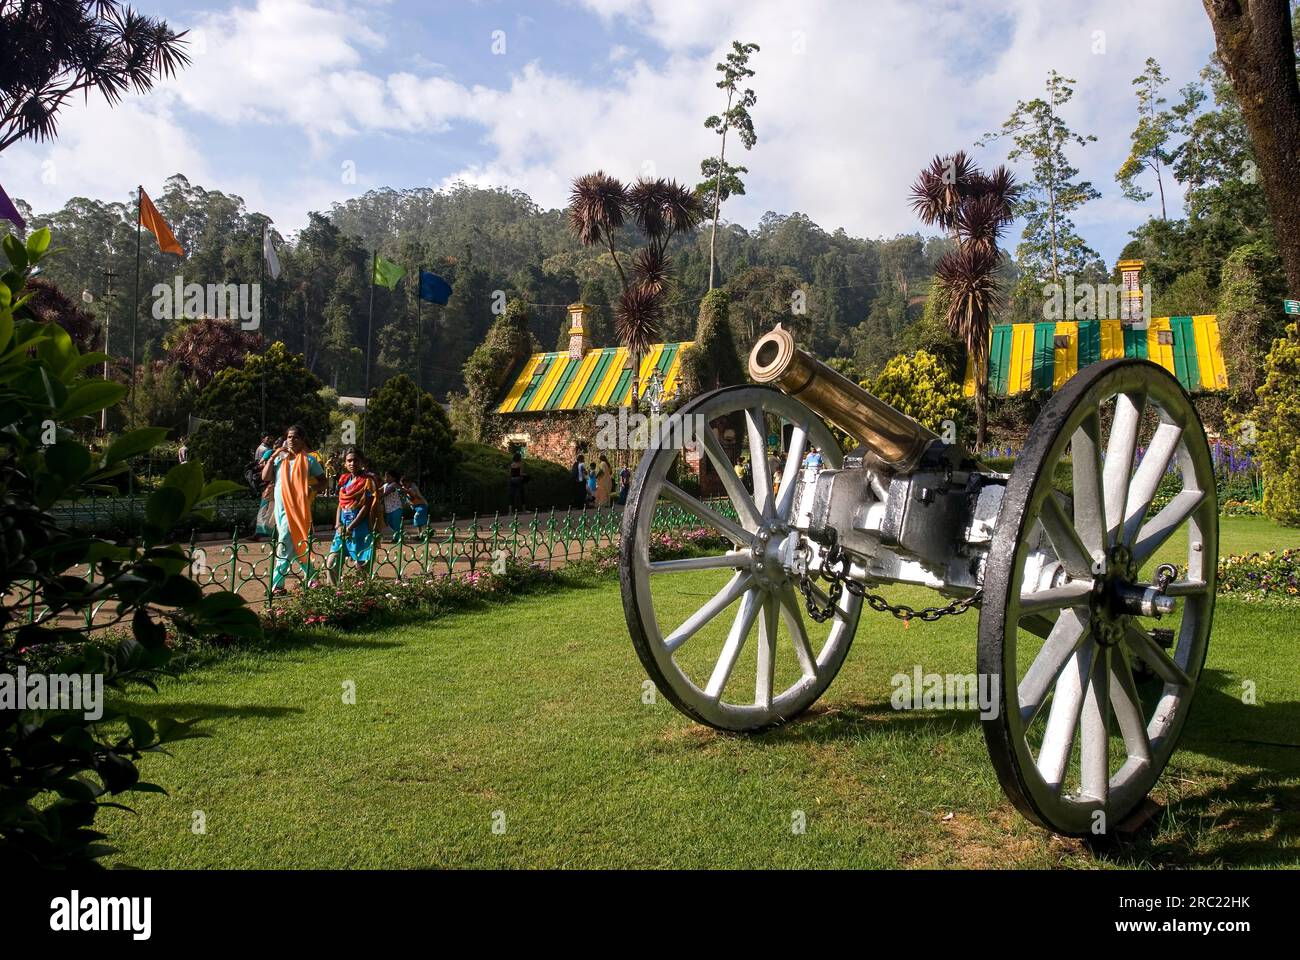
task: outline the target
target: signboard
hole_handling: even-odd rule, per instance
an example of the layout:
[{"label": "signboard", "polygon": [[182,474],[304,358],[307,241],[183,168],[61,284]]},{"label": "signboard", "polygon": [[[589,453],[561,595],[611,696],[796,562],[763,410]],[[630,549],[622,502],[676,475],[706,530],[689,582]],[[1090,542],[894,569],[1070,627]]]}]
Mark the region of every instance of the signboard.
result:
[{"label": "signboard", "polygon": [[1286,314],[1296,315],[1300,315],[1300,301],[1296,300],[1284,300],[1284,309]]}]

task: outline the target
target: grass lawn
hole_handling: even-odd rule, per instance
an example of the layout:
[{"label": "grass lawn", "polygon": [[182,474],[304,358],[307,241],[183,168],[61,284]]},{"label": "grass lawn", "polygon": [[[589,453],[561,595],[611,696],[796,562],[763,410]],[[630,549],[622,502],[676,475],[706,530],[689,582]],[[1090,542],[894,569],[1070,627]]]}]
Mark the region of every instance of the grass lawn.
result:
[{"label": "grass lawn", "polygon": [[[912,627],[865,611],[846,665],[823,699],[797,722],[759,736],[732,736],[693,724],[663,699],[644,704],[644,674],[628,641],[617,583],[563,591],[420,624],[347,635],[322,632],[314,645],[270,652],[234,653],[138,695],[157,714],[201,719],[211,738],[183,742],[141,764],[145,777],[168,788],[170,796],[134,795],[139,816],[108,809],[97,823],[123,851],[115,862],[157,868],[534,867],[917,867],[1296,866],[1300,861],[1300,610],[1219,600],[1206,670],[1182,744],[1155,792],[1165,809],[1158,830],[1148,838],[1100,852],[1048,834],[1024,821],[1002,796],[974,713],[892,710],[890,677],[920,663],[926,672],[974,672],[976,614]],[[1300,533],[1254,518],[1224,518],[1222,553],[1300,546]],[[716,570],[673,576],[685,611],[715,589]],[[933,599],[926,591],[892,588],[887,596],[919,606]],[[1241,703],[1242,680],[1255,681],[1257,704]],[[207,833],[193,833],[194,811],[202,811]],[[355,705],[342,702],[346,682],[355,683]],[[798,810],[807,831],[793,831]]]}]

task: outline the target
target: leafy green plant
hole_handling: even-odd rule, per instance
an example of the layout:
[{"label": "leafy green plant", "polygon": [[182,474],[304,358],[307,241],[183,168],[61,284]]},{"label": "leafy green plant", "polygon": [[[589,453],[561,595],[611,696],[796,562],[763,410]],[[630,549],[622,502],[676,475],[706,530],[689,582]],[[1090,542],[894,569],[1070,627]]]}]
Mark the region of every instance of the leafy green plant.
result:
[{"label": "leafy green plant", "polygon": [[1253,413],[1258,429],[1258,458],[1262,471],[1264,487],[1263,506],[1267,515],[1286,524],[1300,525],[1300,325],[1293,323],[1287,326],[1285,335],[1274,342],[1265,363],[1265,380],[1258,392],[1258,402]]},{"label": "leafy green plant", "polygon": [[899,355],[890,360],[878,377],[872,382],[862,384],[875,395],[936,433],[942,433],[945,420],[957,423],[961,420],[964,404],[960,386],[949,374],[937,358],[925,351],[919,351],[911,355]]},{"label": "leafy green plant", "polygon": [[[99,676],[105,689],[119,691],[130,683],[145,683],[169,661],[168,626],[179,636],[256,634],[260,623],[239,597],[230,593],[205,594],[186,574],[191,558],[166,538],[188,513],[205,514],[212,499],[236,488],[232,483],[206,482],[198,461],[176,466],[147,500],[139,536],[119,543],[57,527],[50,511],[56,504],[98,489],[163,438],[163,428],[132,430],[95,455],[76,435],[91,416],[122,399],[123,385],[86,376],[106,358],[101,354],[81,354],[63,327],[33,319],[24,295],[27,278],[49,251],[50,233],[42,228],[23,242],[8,235],[2,244],[9,266],[0,279],[0,596],[0,671],[15,688],[26,664],[54,665],[53,673]],[[124,806],[113,798],[132,791],[161,792],[160,786],[141,781],[135,761],[169,742],[196,735],[187,724],[168,719],[148,720],[119,699],[101,712],[66,709],[68,702],[0,710],[0,867],[91,865],[112,849],[93,822],[103,806]],[[128,624],[116,643],[87,643],[91,634]]]}]

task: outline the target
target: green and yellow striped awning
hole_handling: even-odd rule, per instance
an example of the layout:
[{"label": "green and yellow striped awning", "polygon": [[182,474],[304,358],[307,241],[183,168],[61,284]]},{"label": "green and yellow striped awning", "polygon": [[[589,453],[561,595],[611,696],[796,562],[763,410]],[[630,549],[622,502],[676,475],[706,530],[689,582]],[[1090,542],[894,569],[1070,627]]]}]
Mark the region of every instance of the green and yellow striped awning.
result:
[{"label": "green and yellow striped awning", "polygon": [[[534,354],[527,360],[496,409],[497,414],[573,410],[591,406],[617,406],[629,404],[632,380],[627,349],[620,346],[590,350],[583,358],[573,358],[563,352]],[[691,342],[653,344],[647,348],[641,363],[640,382],[644,385],[656,370],[663,376],[665,400],[677,392],[682,352]]]},{"label": "green and yellow striped awning", "polygon": [[[1124,357],[1140,357],[1154,361],[1174,375],[1188,392],[1222,390],[1228,386],[1216,315],[1152,318],[1147,329],[1135,329],[1119,320],[1063,321],[996,325],[992,330],[989,358],[989,394],[1005,397],[1031,390],[1053,391],[1059,388],[1082,367],[1101,360]],[[975,395],[974,369],[968,358],[964,388],[966,396]]]}]

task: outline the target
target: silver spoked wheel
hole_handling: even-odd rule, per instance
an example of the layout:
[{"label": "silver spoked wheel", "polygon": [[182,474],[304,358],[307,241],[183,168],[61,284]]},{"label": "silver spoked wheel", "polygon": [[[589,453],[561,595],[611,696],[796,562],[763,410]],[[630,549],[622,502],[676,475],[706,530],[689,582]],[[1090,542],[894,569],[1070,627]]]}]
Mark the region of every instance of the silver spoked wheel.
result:
[{"label": "silver spoked wheel", "polygon": [[[835,677],[851,644],[862,600],[845,593],[827,624],[815,624],[803,611],[804,601],[788,571],[789,556],[806,546],[815,566],[821,551],[789,526],[804,459],[811,444],[822,452],[825,467],[841,467],[841,452],[828,427],[799,402],[771,388],[746,386],[723,389],[699,398],[672,415],[643,458],[633,480],[622,522],[620,566],[626,617],[637,654],[659,691],[684,713],[702,723],[726,730],[751,731],[786,721],[814,703]],[[680,508],[729,540],[729,548],[710,556],[678,560],[651,560],[650,550],[656,513]],[[718,475],[727,497],[708,505],[673,482],[674,468],[684,451],[671,446],[671,438],[692,435]],[[747,491],[726,448],[728,430],[736,433],[733,449],[749,453],[754,494]],[[786,452],[777,478],[771,476],[767,460],[769,430],[781,437]],[[824,605],[828,598],[818,590],[816,600]]]},{"label": "silver spoked wheel", "polygon": [[[1199,418],[1179,383],[1163,369],[1141,360],[1115,360],[1089,366],[1052,397],[1036,422],[1007,487],[986,571],[979,641],[979,668],[999,682],[1000,714],[982,720],[987,746],[1005,792],[1020,810],[1051,830],[1076,835],[1107,833],[1143,800],[1159,777],[1177,744],[1206,654],[1216,588],[1218,516],[1212,458]],[[1139,660],[1151,674],[1148,680],[1134,666]],[[1167,581],[1163,594],[1150,589]]]}]

